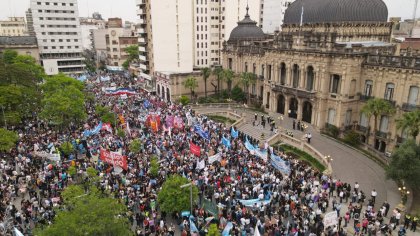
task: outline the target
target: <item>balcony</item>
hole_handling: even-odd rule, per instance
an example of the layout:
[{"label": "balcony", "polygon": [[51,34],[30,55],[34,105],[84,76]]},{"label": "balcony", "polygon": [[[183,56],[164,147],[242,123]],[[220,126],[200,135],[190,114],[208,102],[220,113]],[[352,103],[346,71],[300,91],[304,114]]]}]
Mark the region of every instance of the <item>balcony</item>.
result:
[{"label": "balcony", "polygon": [[375,98],[373,96],[363,95],[358,96],[360,97],[360,101],[366,101],[370,99]]},{"label": "balcony", "polygon": [[142,9],[137,9],[136,13],[138,14],[136,15],[141,15],[145,14],[145,11]]},{"label": "balcony", "polygon": [[402,108],[403,110],[408,112],[413,111],[417,109],[420,109],[420,105],[405,103],[403,103]]},{"label": "balcony", "polygon": [[377,131],[376,133],[376,137],[386,139],[388,134],[388,133],[380,131]]},{"label": "balcony", "polygon": [[139,34],[145,34],[146,32],[147,31],[143,28],[140,28],[138,31]]},{"label": "balcony", "polygon": [[142,52],[146,52],[146,48],[144,47],[139,47],[139,51]]},{"label": "balcony", "polygon": [[384,99],[391,104],[391,105],[395,107],[396,105],[396,101],[392,100],[390,100]]},{"label": "balcony", "polygon": [[294,88],[284,85],[276,84],[273,88],[272,90],[275,92],[280,92],[284,94],[288,94],[297,96],[298,97],[310,99],[314,99],[316,95],[316,91],[310,91]]},{"label": "balcony", "polygon": [[146,39],[144,38],[139,38],[138,42],[141,44],[145,44],[146,43]]},{"label": "balcony", "polygon": [[362,133],[366,133],[369,132],[369,127],[365,127],[360,125],[357,125],[356,128],[356,130],[362,132]]},{"label": "balcony", "polygon": [[138,24],[146,24],[146,21],[143,19],[139,19],[138,22]]},{"label": "balcony", "polygon": [[146,56],[144,56],[140,55],[139,58],[140,61],[147,61],[147,60]]}]

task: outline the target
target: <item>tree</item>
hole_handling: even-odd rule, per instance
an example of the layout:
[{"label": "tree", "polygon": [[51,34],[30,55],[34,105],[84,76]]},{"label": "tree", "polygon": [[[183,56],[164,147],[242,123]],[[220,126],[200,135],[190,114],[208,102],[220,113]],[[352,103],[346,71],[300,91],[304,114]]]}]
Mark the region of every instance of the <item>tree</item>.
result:
[{"label": "tree", "polygon": [[127,70],[131,62],[132,63],[134,61],[138,61],[139,57],[139,49],[138,45],[131,45],[127,47],[123,50],[129,55],[127,55],[128,57],[126,61],[124,62],[122,66]]},{"label": "tree", "polygon": [[223,71],[223,80],[227,83],[229,98],[231,95],[232,84],[235,74],[231,69],[227,69]]},{"label": "tree", "polygon": [[395,150],[391,156],[391,161],[389,165],[386,170],[387,179],[388,177],[396,181],[404,181],[408,185],[413,188],[420,188],[420,145],[417,145],[414,140],[411,139],[404,142],[399,148]]},{"label": "tree", "polygon": [[129,147],[130,152],[135,153],[133,154],[137,154],[139,153],[141,149],[141,145],[142,145],[139,139],[135,139],[130,142]]},{"label": "tree", "polygon": [[93,185],[90,186],[90,190],[86,193],[84,189],[81,185],[72,185],[74,186],[69,186],[63,191],[62,196],[64,205],[64,209],[58,211],[52,225],[45,226],[45,228],[39,226],[35,230],[35,235],[43,236],[80,235],[103,235],[107,236],[116,235],[133,235],[132,231],[130,230],[128,218],[123,215],[128,211],[126,207],[116,199],[111,198],[107,195],[103,194]]},{"label": "tree", "polygon": [[13,64],[14,60],[18,55],[17,51],[12,50],[8,49],[6,49],[3,53],[3,59],[6,64]]},{"label": "tree", "polygon": [[247,102],[251,101],[250,100],[249,86],[256,83],[256,75],[252,73],[248,72],[242,72],[240,76],[240,81],[238,82],[244,86],[244,91],[246,92],[247,96]]},{"label": "tree", "polygon": [[[178,175],[173,175],[168,178],[164,183],[161,189],[158,194],[158,202],[162,211],[169,214],[182,212],[182,211],[190,209],[190,188],[180,188],[180,186],[191,182],[187,179]],[[196,201],[198,198],[198,190],[196,186],[193,186],[192,191],[193,189],[193,201]]]},{"label": "tree", "polygon": [[373,115],[374,119],[374,136],[376,136],[377,132],[377,128],[378,118],[382,115],[390,115],[395,113],[395,109],[391,104],[391,103],[383,99],[375,98],[368,100],[364,106],[362,107],[361,112],[365,114],[369,117],[369,120]]},{"label": "tree", "polygon": [[223,78],[224,74],[223,68],[220,66],[218,66],[214,68],[212,72],[217,78],[217,91],[219,94],[220,90],[220,82]]},{"label": "tree", "polygon": [[179,103],[180,103],[184,106],[188,104],[190,101],[190,100],[187,96],[183,95],[179,98]]},{"label": "tree", "polygon": [[158,160],[156,156],[154,156],[151,158],[150,165],[150,173],[153,178],[154,178],[158,177],[159,167],[159,165]]},{"label": "tree", "polygon": [[397,128],[403,130],[408,129],[409,134],[413,137],[415,141],[418,135],[419,135],[420,129],[420,110],[415,110],[415,111],[404,113],[401,119],[397,119]]},{"label": "tree", "polygon": [[89,73],[93,73],[97,71],[96,70],[95,56],[93,51],[88,49],[83,52],[85,68]]},{"label": "tree", "polygon": [[209,77],[211,74],[211,69],[207,67],[203,68],[202,67],[201,71],[203,75],[204,84],[205,94],[206,99],[207,97],[207,81]]},{"label": "tree", "polygon": [[193,99],[194,92],[197,87],[198,87],[198,83],[196,79],[197,78],[195,78],[191,76],[189,76],[183,83],[184,87],[188,89],[190,89],[191,93],[191,99]]},{"label": "tree", "polygon": [[219,230],[218,229],[217,224],[210,224],[208,231],[207,236],[221,236],[221,234]]},{"label": "tree", "polygon": [[245,100],[246,99],[245,95],[246,96],[240,87],[236,86],[232,89],[231,96],[231,98],[236,101],[239,102],[241,102]]},{"label": "tree", "polygon": [[67,76],[63,74],[59,74],[54,76],[46,78],[44,83],[41,88],[45,95],[46,96],[50,96],[58,92],[67,90],[68,87],[72,87],[82,92],[84,88],[84,84],[82,82],[75,79]]},{"label": "tree", "polygon": [[95,108],[96,114],[100,117],[102,122],[106,123],[110,123],[115,125],[117,122],[117,117],[115,113],[111,112],[111,111],[109,107],[97,105]]},{"label": "tree", "polygon": [[84,94],[76,88],[72,86],[68,86],[65,90],[57,91],[49,96],[44,97],[42,101],[43,107],[40,116],[44,119],[48,120],[52,125],[56,125],[62,128],[67,127],[72,121],[74,124],[78,124],[85,120],[87,116],[84,105]]},{"label": "tree", "polygon": [[18,140],[18,136],[15,132],[0,128],[0,151],[7,152],[12,148],[15,147]]},{"label": "tree", "polygon": [[60,145],[60,149],[63,154],[66,155],[66,156],[70,154],[74,151],[74,147],[72,143],[70,142],[65,142]]}]

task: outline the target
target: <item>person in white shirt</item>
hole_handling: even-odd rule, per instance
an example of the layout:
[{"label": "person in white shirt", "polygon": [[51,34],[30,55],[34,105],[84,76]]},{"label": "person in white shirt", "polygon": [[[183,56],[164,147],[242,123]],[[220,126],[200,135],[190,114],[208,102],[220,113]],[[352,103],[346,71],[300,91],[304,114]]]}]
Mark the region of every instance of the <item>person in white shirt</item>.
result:
[{"label": "person in white shirt", "polygon": [[371,193],[372,203],[375,204],[375,200],[376,200],[377,193],[375,189],[373,189]]}]

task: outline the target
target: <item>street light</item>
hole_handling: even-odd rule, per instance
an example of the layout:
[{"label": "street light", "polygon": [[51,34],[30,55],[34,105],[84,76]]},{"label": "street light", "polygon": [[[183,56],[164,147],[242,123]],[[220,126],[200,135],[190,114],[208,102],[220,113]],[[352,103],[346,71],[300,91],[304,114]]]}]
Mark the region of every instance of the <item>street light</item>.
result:
[{"label": "street light", "polygon": [[404,205],[406,203],[407,199],[407,197],[410,193],[410,191],[408,191],[404,185],[403,186],[398,188],[399,191],[401,196],[401,203]]},{"label": "street light", "polygon": [[192,185],[193,187],[192,181],[191,183],[185,184],[180,186],[180,188],[183,188],[190,187],[190,216],[192,215],[193,209],[193,205],[192,190]]},{"label": "street light", "polygon": [[324,160],[325,158],[327,162],[330,163],[332,160],[333,162],[333,160],[330,155],[326,155],[328,156],[324,156]]}]

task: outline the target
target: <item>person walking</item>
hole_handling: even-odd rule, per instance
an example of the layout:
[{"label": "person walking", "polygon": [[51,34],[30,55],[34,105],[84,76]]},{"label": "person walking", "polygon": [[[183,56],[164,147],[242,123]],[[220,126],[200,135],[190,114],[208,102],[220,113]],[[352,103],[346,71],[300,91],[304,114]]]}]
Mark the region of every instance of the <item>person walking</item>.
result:
[{"label": "person walking", "polygon": [[294,119],[292,125],[293,129],[294,131],[296,127],[296,123]]},{"label": "person walking", "polygon": [[371,193],[371,197],[373,205],[375,205],[375,201],[376,199],[377,193],[375,189],[373,189]]},{"label": "person walking", "polygon": [[310,145],[311,142],[311,140],[312,136],[311,133],[308,133],[307,136],[307,141]]}]

